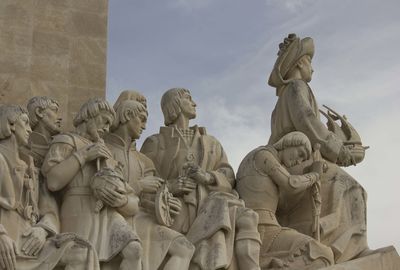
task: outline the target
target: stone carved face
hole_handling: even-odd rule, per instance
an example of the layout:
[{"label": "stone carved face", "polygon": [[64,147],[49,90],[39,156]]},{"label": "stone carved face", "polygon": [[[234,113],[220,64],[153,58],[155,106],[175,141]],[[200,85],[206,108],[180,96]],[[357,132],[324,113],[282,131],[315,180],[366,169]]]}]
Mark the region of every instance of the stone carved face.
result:
[{"label": "stone carved face", "polygon": [[59,107],[57,104],[53,103],[42,111],[41,112],[41,119],[40,121],[44,124],[46,128],[50,133],[52,136],[61,132],[61,123],[62,119],[59,116]]},{"label": "stone carved face", "polygon": [[27,114],[24,113],[19,116],[17,120],[14,124],[12,129],[13,129],[16,140],[18,145],[24,145],[24,146],[28,145],[28,142],[31,131],[32,132],[31,128],[29,124],[29,118]]},{"label": "stone carved face", "polygon": [[185,92],[180,99],[180,101],[181,113],[185,115],[189,119],[194,119],[196,116],[196,108],[194,107],[198,106],[196,104],[192,99],[191,95],[189,93]]},{"label": "stone carved face", "polygon": [[301,76],[304,81],[309,82],[312,80],[312,75],[314,71],[312,67],[311,61],[311,57],[308,55],[304,55],[299,61],[297,65]]},{"label": "stone carved face", "polygon": [[288,168],[295,166],[300,164],[308,159],[308,154],[305,146],[301,145],[298,146],[290,147],[284,149],[280,151],[280,155],[282,163]]},{"label": "stone carved face", "polygon": [[94,141],[98,141],[99,138],[103,138],[104,135],[109,132],[110,127],[113,121],[113,117],[109,112],[105,111],[100,111],[98,115],[95,117],[87,120],[88,129],[87,131],[91,136],[93,140]]},{"label": "stone carved face", "polygon": [[147,113],[145,112],[140,112],[137,116],[131,117],[131,118],[128,122],[129,133],[132,134],[132,137],[134,140],[139,139],[143,131],[144,129],[145,131],[147,120]]}]

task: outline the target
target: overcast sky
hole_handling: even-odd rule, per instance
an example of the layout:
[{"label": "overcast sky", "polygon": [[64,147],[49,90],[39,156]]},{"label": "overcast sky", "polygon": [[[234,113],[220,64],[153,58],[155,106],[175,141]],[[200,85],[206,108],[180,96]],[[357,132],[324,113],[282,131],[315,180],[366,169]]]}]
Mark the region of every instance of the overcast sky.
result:
[{"label": "overcast sky", "polygon": [[159,103],[162,93],[171,87],[182,87],[190,89],[197,104],[198,118],[192,122],[207,127],[208,133],[218,138],[224,147],[235,171],[245,155],[257,146],[266,144],[270,135],[270,116],[277,100],[274,89],[268,86],[266,82],[275,61],[278,45],[288,33],[296,33],[301,37],[309,36],[314,39],[316,50],[313,61],[314,75],[311,86],[320,105],[325,104],[346,115],[362,136],[364,144],[370,146],[362,163],[346,170],[365,187],[368,193],[368,232],[370,247],[376,248],[394,244],[400,252],[400,177],[396,169],[399,165],[400,135],[400,0],[377,1],[371,0],[206,0],[109,0],[109,27],[107,93],[107,99],[113,103],[122,89],[137,89],[148,98],[150,116],[147,129],[139,143],[139,147],[146,137],[157,132],[163,120]]}]

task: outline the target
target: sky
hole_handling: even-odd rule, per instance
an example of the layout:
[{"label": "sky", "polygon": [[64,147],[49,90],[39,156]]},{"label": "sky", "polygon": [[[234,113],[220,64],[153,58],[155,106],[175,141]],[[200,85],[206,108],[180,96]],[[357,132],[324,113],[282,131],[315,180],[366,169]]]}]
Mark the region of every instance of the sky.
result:
[{"label": "sky", "polygon": [[173,87],[189,88],[197,105],[197,118],[190,123],[208,127],[207,131],[221,142],[235,171],[246,154],[254,148],[266,144],[270,135],[270,116],[277,100],[274,89],[266,84],[276,58],[279,44],[288,33],[295,33],[301,37],[313,37],[316,49],[313,61],[314,75],[310,84],[320,106],[326,104],[347,117],[360,134],[364,144],[370,146],[362,163],[346,169],[368,192],[368,235],[370,248],[376,248],[393,245],[400,251],[400,178],[396,171],[400,148],[400,31],[400,2],[396,0],[375,1],[371,0],[167,0],[109,0],[107,74],[107,99],[111,102],[115,101],[121,90],[136,89],[148,98],[149,116],[147,128],[138,143],[139,147],[147,136],[156,133],[164,122],[159,102],[163,93]]}]

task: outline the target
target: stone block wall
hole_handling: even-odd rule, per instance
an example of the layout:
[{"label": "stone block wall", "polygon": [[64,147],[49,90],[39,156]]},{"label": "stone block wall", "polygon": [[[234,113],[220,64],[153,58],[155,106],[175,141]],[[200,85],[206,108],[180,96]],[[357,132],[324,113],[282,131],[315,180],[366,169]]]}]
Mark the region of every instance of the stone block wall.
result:
[{"label": "stone block wall", "polygon": [[27,99],[36,95],[45,95],[55,98],[60,101],[65,125],[67,129],[71,127],[73,117],[83,102],[94,96],[105,97],[106,79],[107,20],[108,10],[108,0],[0,0],[0,103],[14,103],[26,106]]}]

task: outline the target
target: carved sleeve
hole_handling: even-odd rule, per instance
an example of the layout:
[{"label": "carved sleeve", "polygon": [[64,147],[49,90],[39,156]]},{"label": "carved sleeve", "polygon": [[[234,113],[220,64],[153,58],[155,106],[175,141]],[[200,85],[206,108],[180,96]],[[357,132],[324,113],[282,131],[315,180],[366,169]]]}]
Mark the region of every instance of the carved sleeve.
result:
[{"label": "carved sleeve", "polygon": [[[9,167],[5,159],[1,153],[0,155],[0,208],[3,208],[8,210],[10,209],[14,209],[16,206],[16,195],[14,189],[13,179],[12,179]],[[0,218],[0,222],[1,224],[1,220]]]},{"label": "carved sleeve", "polygon": [[325,125],[320,121],[318,108],[312,93],[305,81],[297,80],[289,85],[289,87],[285,92],[286,100],[287,104],[285,104],[289,111],[290,118],[296,130],[302,132],[307,135],[313,146],[316,142],[321,144],[321,154],[327,159],[335,163],[336,161],[343,143],[336,135],[329,131]]},{"label": "carved sleeve", "polygon": [[56,143],[51,145],[50,149],[46,156],[42,166],[42,172],[46,175],[51,169],[51,168],[60,163],[68,157],[72,155],[74,151],[74,147],[72,145],[64,143]]},{"label": "carved sleeve", "polygon": [[145,140],[140,150],[141,154],[142,153],[151,160],[154,167],[154,169],[157,175],[159,175],[160,168],[156,167],[161,164],[162,157],[161,157],[159,149],[159,139],[161,138],[161,134],[160,136],[154,135],[152,135]]},{"label": "carved sleeve", "polygon": [[283,165],[277,160],[275,156],[268,151],[260,151],[256,156],[256,163],[257,169],[261,171],[270,177],[279,188],[282,192],[293,193],[297,193],[302,192],[309,188],[313,184],[317,181],[319,177],[318,173],[309,173],[302,175],[291,175]]},{"label": "carved sleeve", "polygon": [[214,178],[216,183],[215,187],[210,186],[210,189],[215,190],[230,192],[234,186],[235,182],[235,177],[234,172],[230,164],[229,164],[227,156],[222,146],[215,138],[211,137],[214,141],[215,145],[216,156],[215,165],[208,171]]}]

